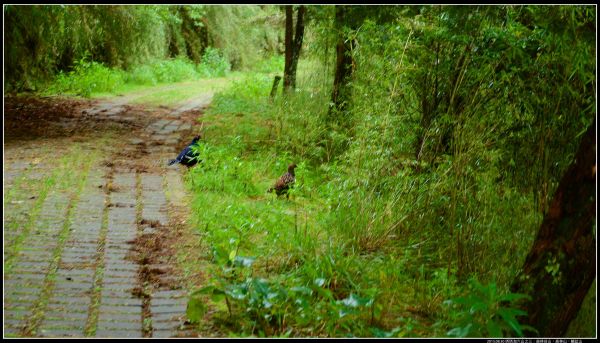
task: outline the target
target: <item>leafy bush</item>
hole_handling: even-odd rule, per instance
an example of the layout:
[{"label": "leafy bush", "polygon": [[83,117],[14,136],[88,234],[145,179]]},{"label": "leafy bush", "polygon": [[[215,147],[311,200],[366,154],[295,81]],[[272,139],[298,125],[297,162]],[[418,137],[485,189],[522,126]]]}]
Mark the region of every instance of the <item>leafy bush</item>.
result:
[{"label": "leafy bush", "polygon": [[485,286],[480,283],[473,277],[470,281],[470,287],[471,291],[467,296],[455,298],[445,302],[449,305],[457,305],[461,308],[456,314],[458,320],[455,327],[447,333],[448,336],[464,338],[465,337],[502,337],[515,335],[519,337],[523,337],[523,331],[528,330],[535,332],[536,330],[529,326],[520,324],[516,317],[521,316],[527,316],[526,312],[509,306],[514,302],[523,298],[530,298],[527,295],[516,293],[499,294],[495,283],[492,282]]},{"label": "leafy bush", "polygon": [[226,75],[231,69],[231,65],[218,49],[212,47],[208,47],[205,51],[200,64],[197,67],[198,72],[201,77],[221,77]]},{"label": "leafy bush", "polygon": [[[216,302],[225,301],[229,318],[235,318],[237,325],[244,331],[262,336],[282,335],[286,337],[294,333],[299,334],[304,330],[313,331],[318,326],[330,336],[343,335],[363,332],[363,335],[374,330],[380,333],[384,331],[366,321],[357,319],[365,317],[373,319],[377,294],[377,289],[350,292],[344,297],[340,298],[337,294],[335,280],[327,277],[304,277],[296,275],[281,275],[273,280],[253,276],[252,268],[255,258],[237,255],[237,249],[232,250],[213,248],[214,260],[218,267],[212,272],[212,283],[191,293],[187,311],[188,318],[193,322],[199,322],[207,311],[206,297]],[[360,297],[358,293],[365,294]]]},{"label": "leafy bush", "polygon": [[152,65],[147,65],[142,65],[134,67],[127,75],[126,79],[128,83],[143,85],[155,85],[159,82]]},{"label": "leafy bush", "polygon": [[92,93],[107,92],[113,92],[125,83],[123,71],[107,68],[103,64],[96,62],[87,60],[85,56],[74,64],[73,70],[67,73],[60,72],[54,83],[49,87],[48,91],[52,93],[72,93],[86,97],[90,97]]},{"label": "leafy bush", "polygon": [[178,58],[154,62],[150,66],[157,82],[162,83],[178,82],[198,79],[199,77],[194,65],[190,60],[185,57],[178,57]]}]

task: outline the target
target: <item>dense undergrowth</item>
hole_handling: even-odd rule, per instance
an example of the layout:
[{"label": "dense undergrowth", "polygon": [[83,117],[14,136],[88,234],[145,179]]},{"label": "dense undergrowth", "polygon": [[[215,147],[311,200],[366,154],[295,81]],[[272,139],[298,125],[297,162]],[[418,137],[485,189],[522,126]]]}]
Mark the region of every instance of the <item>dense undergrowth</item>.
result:
[{"label": "dense undergrowth", "polygon": [[[356,64],[346,111],[331,111],[331,54],[324,53],[328,35],[311,41],[310,57],[300,60],[297,91],[269,99],[273,75],[249,73],[215,96],[211,109],[199,120],[209,122],[200,149],[204,162],[189,173],[189,184],[195,195],[193,207],[197,225],[209,250],[213,264],[209,283],[192,294],[188,314],[195,321],[207,314],[207,298],[217,311],[210,316],[224,335],[290,336],[465,337],[521,336],[536,329],[519,324],[527,314],[513,306],[523,295],[510,293],[510,286],[525,260],[550,198],[577,145],[576,136],[591,123],[595,109],[590,108],[592,68],[586,43],[570,40],[575,31],[532,29],[515,20],[518,11],[502,11],[504,22],[497,22],[492,10],[470,11],[462,7],[443,11],[433,7],[410,19],[384,24],[366,19],[359,29],[347,35],[357,43],[352,53]],[[297,184],[288,201],[265,192],[291,161],[296,163]],[[549,103],[582,110],[575,116],[565,116]],[[588,26],[584,9],[571,17],[573,25]],[[580,61],[558,71],[554,66],[569,58]],[[534,16],[563,15],[562,9],[552,13],[530,11]],[[531,46],[541,46],[545,53],[530,53]],[[530,80],[532,74],[551,83]]]},{"label": "dense undergrowth", "polygon": [[[435,196],[453,191],[454,181],[445,177],[448,165],[444,164],[426,173],[416,172],[407,156],[404,166],[389,176],[369,181],[369,174],[387,166],[380,155],[386,151],[376,150],[379,128],[366,121],[356,123],[362,128],[345,153],[334,159],[337,140],[349,139],[325,132],[328,89],[324,88],[317,63],[304,61],[298,91],[293,95],[269,100],[271,77],[258,73],[249,74],[215,97],[212,108],[200,119],[210,123],[200,147],[204,162],[188,175],[195,196],[194,211],[198,228],[206,238],[214,264],[211,285],[192,295],[192,306],[202,315],[207,294],[222,307],[222,331],[246,335],[339,336],[445,336],[461,313],[443,302],[461,295],[466,285],[457,278],[456,264],[452,260],[452,238],[444,229],[444,213],[451,204],[447,196]],[[484,172],[480,181],[484,187],[467,204],[473,212],[478,205],[478,220],[470,219],[471,230],[479,233],[468,265],[478,277],[507,292],[507,286],[523,260],[540,219],[539,215],[531,211],[531,198],[508,187],[496,187]],[[288,200],[264,192],[292,161],[297,163],[297,185]],[[507,232],[516,219],[521,223],[518,230]],[[473,331],[471,335],[487,335],[486,331]],[[498,299],[491,299],[490,309],[497,305]],[[527,239],[517,237],[528,230]],[[360,158],[365,167],[356,166]]]}]

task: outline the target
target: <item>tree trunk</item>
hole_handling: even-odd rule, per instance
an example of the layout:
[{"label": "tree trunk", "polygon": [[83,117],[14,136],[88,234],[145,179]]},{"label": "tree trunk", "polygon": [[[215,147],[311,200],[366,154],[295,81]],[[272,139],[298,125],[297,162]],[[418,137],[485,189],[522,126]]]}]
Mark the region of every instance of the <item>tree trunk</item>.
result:
[{"label": "tree trunk", "polygon": [[336,6],[336,25],[339,32],[338,41],[336,48],[336,68],[332,94],[332,102],[333,106],[329,108],[329,114],[331,115],[333,109],[340,111],[345,111],[349,93],[348,84],[351,78],[352,72],[353,60],[350,53],[354,44],[353,40],[346,40],[343,31],[346,19],[346,11],[345,6]]},{"label": "tree trunk", "polygon": [[298,9],[296,25],[296,30],[294,38],[292,57],[290,72],[290,81],[291,89],[294,90],[296,86],[296,81],[297,67],[301,49],[303,40],[304,32],[304,15],[306,11],[306,7],[302,4]]},{"label": "tree trunk", "polygon": [[274,81],[272,87],[272,89],[270,93],[270,97],[271,99],[274,98],[277,92],[278,85],[281,79],[281,76],[278,76],[278,75],[274,77]]},{"label": "tree trunk", "polygon": [[296,29],[295,36],[293,33],[294,28],[293,21],[293,9],[291,5],[286,7],[286,21],[285,44],[285,56],[284,79],[284,90],[288,92],[295,89],[296,83],[296,74],[298,62],[304,34],[304,16],[306,11],[306,7],[302,5],[299,6],[297,12]]},{"label": "tree trunk", "polygon": [[292,63],[293,55],[293,7],[294,6],[290,5],[285,6],[286,18],[285,41],[285,54],[284,77],[284,90],[288,90],[291,84],[291,79],[290,79]]},{"label": "tree trunk", "polygon": [[540,337],[563,337],[570,323],[575,317],[596,275],[596,264],[595,260],[596,246],[594,230],[596,214],[595,206],[596,168],[596,121],[594,120],[581,142],[575,159],[566,172],[561,180],[539,230],[538,234],[521,272],[512,285],[512,291],[530,295],[532,299],[526,301],[522,304],[528,315],[525,323],[537,329]]}]

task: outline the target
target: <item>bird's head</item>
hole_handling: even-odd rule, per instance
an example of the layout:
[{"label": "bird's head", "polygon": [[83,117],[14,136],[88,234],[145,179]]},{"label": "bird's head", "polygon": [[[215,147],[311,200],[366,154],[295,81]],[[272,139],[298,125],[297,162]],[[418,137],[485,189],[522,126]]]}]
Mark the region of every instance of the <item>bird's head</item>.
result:
[{"label": "bird's head", "polygon": [[290,164],[288,167],[288,171],[290,174],[294,174],[294,169],[298,166],[294,163]]},{"label": "bird's head", "polygon": [[192,144],[196,143],[201,137],[198,135],[194,137],[192,141]]}]

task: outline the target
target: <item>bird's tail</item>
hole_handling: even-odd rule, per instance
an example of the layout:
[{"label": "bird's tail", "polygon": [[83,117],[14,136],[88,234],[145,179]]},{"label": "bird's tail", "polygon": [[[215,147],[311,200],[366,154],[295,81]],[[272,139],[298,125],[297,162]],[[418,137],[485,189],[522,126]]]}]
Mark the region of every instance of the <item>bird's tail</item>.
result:
[{"label": "bird's tail", "polygon": [[171,160],[170,161],[168,164],[169,166],[174,164],[178,161],[175,159]]}]

